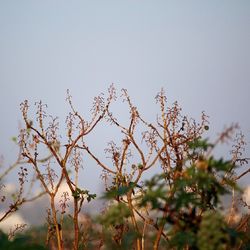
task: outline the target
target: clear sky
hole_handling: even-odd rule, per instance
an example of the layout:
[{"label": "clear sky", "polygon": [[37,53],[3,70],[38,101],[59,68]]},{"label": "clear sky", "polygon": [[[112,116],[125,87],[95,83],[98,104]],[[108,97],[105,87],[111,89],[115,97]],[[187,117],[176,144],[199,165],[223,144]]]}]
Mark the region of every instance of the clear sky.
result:
[{"label": "clear sky", "polygon": [[25,98],[33,102],[41,99],[48,104],[51,114],[59,116],[64,121],[67,109],[65,101],[66,89],[70,89],[79,111],[87,112],[93,97],[101,92],[105,92],[108,86],[113,82],[118,88],[127,88],[134,101],[145,114],[155,119],[154,97],[161,87],[165,88],[170,101],[178,100],[185,113],[197,118],[204,109],[210,117],[212,132],[220,132],[224,126],[236,121],[240,124],[248,142],[250,142],[250,118],[249,114],[250,100],[250,1],[239,0],[181,1],[176,0],[170,1],[109,0],[101,1],[68,1],[0,0],[0,115],[1,119],[0,132],[0,152],[5,155],[8,163],[13,157],[15,148],[10,139],[17,131],[18,123],[21,119],[19,105]]}]

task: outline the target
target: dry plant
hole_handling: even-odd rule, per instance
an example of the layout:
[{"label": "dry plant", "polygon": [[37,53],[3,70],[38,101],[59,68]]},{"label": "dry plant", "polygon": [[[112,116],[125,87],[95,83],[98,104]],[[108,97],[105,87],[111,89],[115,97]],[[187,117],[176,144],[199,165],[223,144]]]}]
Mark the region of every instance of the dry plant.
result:
[{"label": "dry plant", "polygon": [[[31,191],[35,184],[36,178],[28,179],[28,171],[26,167],[23,167],[29,162],[22,160],[22,151],[20,145],[19,148],[18,155],[15,162],[8,167],[4,167],[4,160],[1,164],[2,171],[0,174],[0,188],[1,194],[0,199],[1,203],[7,208],[3,212],[0,218],[0,223],[9,217],[13,213],[17,211],[23,204],[28,202],[32,202],[36,200],[45,194],[45,192],[41,192],[34,195]],[[4,183],[6,178],[11,172],[17,170],[15,169],[19,169],[17,173],[18,179],[18,184],[17,191],[11,195],[11,200],[10,198],[10,194],[5,191],[6,187]],[[23,230],[26,224],[17,224],[14,228],[10,229],[9,238],[13,238],[15,233],[21,230]],[[16,136],[11,139],[18,145]],[[43,159],[39,161],[43,161]],[[9,205],[6,204],[9,203]]]},{"label": "dry plant", "polygon": [[[57,246],[59,250],[64,249],[63,238],[63,229],[62,224],[63,220],[63,216],[59,216],[55,202],[55,198],[62,183],[65,180],[73,198],[73,215],[72,215],[74,227],[74,249],[79,249],[79,223],[78,219],[84,200],[90,201],[96,195],[88,193],[88,190],[82,190],[79,186],[79,170],[81,166],[81,149],[78,144],[83,144],[84,139],[88,134],[92,132],[97,125],[105,116],[108,111],[111,101],[115,98],[114,87],[110,86],[108,96],[105,101],[103,94],[94,98],[92,110],[92,117],[90,121],[86,121],[75,109],[73,105],[71,95],[67,91],[67,101],[71,109],[66,119],[66,125],[67,129],[66,134],[67,140],[66,144],[62,144],[58,133],[59,127],[58,119],[47,115],[46,110],[47,106],[40,101],[36,103],[36,119],[34,123],[28,118],[29,104],[27,100],[21,104],[21,109],[26,128],[21,131],[19,143],[22,149],[22,157],[28,161],[33,167],[36,173],[37,178],[40,182],[44,190],[50,199],[50,209],[48,214],[49,234],[48,238],[55,234],[57,241]],[[46,149],[48,150],[51,157],[41,163],[38,159],[39,151]],[[61,214],[63,215],[67,207],[68,195],[66,192],[61,203]],[[73,167],[73,173],[70,172]]]},{"label": "dry plant", "polygon": [[[70,214],[74,227],[73,249],[76,250],[83,246],[87,246],[85,232],[81,230],[79,220],[84,201],[90,201],[96,196],[83,188],[84,184],[79,178],[84,154],[88,154],[93,161],[100,167],[106,190],[105,197],[111,201],[100,220],[103,227],[99,232],[99,243],[95,244],[95,249],[102,249],[105,245],[105,231],[108,227],[111,233],[111,237],[117,249],[121,249],[125,235],[133,230],[135,236],[132,248],[138,250],[148,249],[147,243],[153,232],[153,249],[160,249],[162,241],[169,245],[173,237],[167,227],[169,220],[176,226],[184,215],[191,217],[195,213],[196,219],[201,217],[206,210],[215,208],[212,201],[212,193],[210,198],[198,188],[196,182],[184,187],[182,191],[188,195],[195,194],[206,205],[194,211],[194,207],[189,205],[179,211],[174,211],[169,201],[174,199],[177,194],[176,183],[190,180],[190,172],[194,167],[210,176],[213,175],[216,181],[223,187],[234,189],[234,184],[250,171],[249,169],[237,175],[235,168],[239,165],[247,164],[249,159],[243,157],[245,142],[242,134],[237,134],[233,148],[231,152],[232,156],[230,167],[223,170],[223,176],[210,169],[210,164],[218,164],[212,158],[214,149],[217,145],[233,138],[233,134],[238,130],[238,126],[233,124],[219,135],[215,142],[210,144],[203,140],[204,134],[209,128],[208,117],[203,111],[199,122],[182,114],[182,109],[176,101],[170,106],[163,88],[155,98],[160,110],[155,122],[146,121],[132,101],[126,89],[121,90],[122,101],[127,105],[130,117],[126,125],[119,121],[119,117],[112,113],[112,105],[117,99],[115,86],[111,85],[108,91],[107,98],[102,94],[94,98],[90,121],[86,121],[74,107],[71,95],[67,91],[67,99],[70,109],[66,119],[66,142],[62,141],[63,136],[59,135],[59,118],[47,115],[47,106],[40,101],[36,103],[36,120],[31,120],[29,113],[30,107],[27,100],[20,105],[26,128],[21,130],[19,138],[19,143],[21,150],[18,162],[24,161],[32,166],[45,192],[50,200],[50,207],[47,214],[48,234],[47,239],[48,243],[56,238],[57,246],[59,250],[65,249],[66,232],[64,232],[64,223],[65,214]],[[87,142],[87,137],[101,121],[110,124],[120,132],[121,136],[118,140],[109,142],[105,152],[109,163],[102,162],[102,156],[96,155],[91,147]],[[156,196],[156,208],[151,200],[144,202],[148,196],[149,184],[145,184],[145,174],[152,170],[163,175],[162,182],[159,191],[163,201],[159,204]],[[55,202],[55,198],[64,180],[71,193],[66,192],[62,195],[58,208]],[[20,177],[20,195],[14,208],[20,205],[22,193],[22,185],[25,180],[26,168],[21,168]],[[233,196],[232,207],[228,216],[228,224],[232,224],[232,219],[235,212],[235,197]],[[241,231],[249,222],[249,215],[243,217],[237,226]],[[40,152],[48,152],[49,157],[39,160]],[[69,198],[73,196],[73,208],[71,213],[69,207]],[[187,245],[184,249],[191,249]],[[193,143],[198,144],[194,148]],[[159,184],[155,181],[153,185]]]}]

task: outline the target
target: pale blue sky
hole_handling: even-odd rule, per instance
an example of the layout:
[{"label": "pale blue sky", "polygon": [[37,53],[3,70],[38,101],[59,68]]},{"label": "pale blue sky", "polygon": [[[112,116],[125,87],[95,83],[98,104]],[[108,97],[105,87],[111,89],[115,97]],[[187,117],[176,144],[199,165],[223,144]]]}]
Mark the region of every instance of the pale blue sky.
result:
[{"label": "pale blue sky", "polygon": [[126,88],[144,114],[155,119],[156,108],[153,104],[155,95],[163,86],[171,102],[178,100],[186,113],[198,119],[201,110],[205,110],[211,118],[211,129],[216,133],[232,122],[238,122],[250,143],[249,92],[250,88],[250,1],[237,0],[183,1],[138,1],[108,1],[68,1],[0,0],[0,115],[1,119],[0,136],[0,151],[10,162],[14,154],[14,147],[9,138],[17,133],[17,125],[21,118],[19,110],[19,103],[27,98],[32,103],[41,99],[49,105],[49,109],[53,115],[57,115],[64,121],[68,109],[65,102],[66,90],[69,88],[80,111],[87,112],[86,106],[90,105],[93,96],[105,91],[112,82],[119,88]]}]

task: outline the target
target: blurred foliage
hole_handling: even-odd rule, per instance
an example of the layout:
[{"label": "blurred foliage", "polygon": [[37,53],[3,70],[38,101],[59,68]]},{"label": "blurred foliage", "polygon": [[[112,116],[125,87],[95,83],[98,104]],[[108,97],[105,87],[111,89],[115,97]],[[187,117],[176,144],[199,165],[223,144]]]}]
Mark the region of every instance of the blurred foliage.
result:
[{"label": "blurred foliage", "polygon": [[80,188],[76,188],[76,189],[72,194],[73,197],[77,199],[81,198],[84,199],[86,198],[89,203],[91,200],[96,198],[96,194],[91,194],[90,195],[89,190],[81,190]]},{"label": "blurred foliage", "polygon": [[130,216],[131,214],[131,213],[130,209],[126,205],[122,203],[120,203],[110,206],[106,212],[98,218],[98,221],[103,225],[107,227],[111,225],[115,225],[124,223],[124,220]]},{"label": "blurred foliage", "polygon": [[32,243],[33,240],[29,237],[26,235],[18,235],[11,241],[8,240],[8,236],[2,232],[0,230],[0,249],[7,250],[44,250],[49,249],[41,245],[34,243]]}]

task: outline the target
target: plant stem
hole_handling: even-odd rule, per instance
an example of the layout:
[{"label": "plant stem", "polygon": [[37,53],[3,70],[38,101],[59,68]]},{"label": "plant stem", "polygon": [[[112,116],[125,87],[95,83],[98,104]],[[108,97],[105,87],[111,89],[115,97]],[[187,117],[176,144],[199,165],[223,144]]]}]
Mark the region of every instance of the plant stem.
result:
[{"label": "plant stem", "polygon": [[64,249],[63,244],[62,238],[61,235],[61,228],[59,228],[59,226],[57,222],[56,210],[55,205],[54,199],[54,195],[51,194],[50,199],[51,197],[51,206],[53,218],[54,225],[56,230],[56,234],[57,242],[58,250],[62,250]]},{"label": "plant stem", "polygon": [[78,206],[78,201],[77,197],[74,197],[74,219],[73,217],[74,223],[74,235],[75,233],[74,242],[74,250],[78,250],[79,244],[79,230],[78,217],[79,213]]}]

